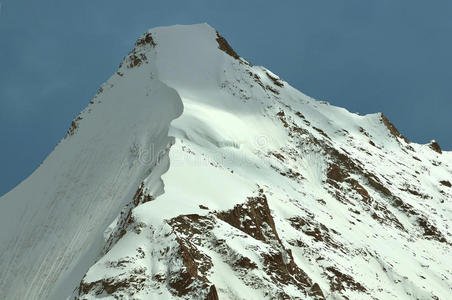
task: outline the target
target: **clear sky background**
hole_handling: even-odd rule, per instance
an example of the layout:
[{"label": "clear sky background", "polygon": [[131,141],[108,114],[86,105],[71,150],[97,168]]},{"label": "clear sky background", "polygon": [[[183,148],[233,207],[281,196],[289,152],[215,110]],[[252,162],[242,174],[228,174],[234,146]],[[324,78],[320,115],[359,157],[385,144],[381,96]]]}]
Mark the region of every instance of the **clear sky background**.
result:
[{"label": "clear sky background", "polygon": [[71,122],[88,103],[102,83],[114,73],[123,57],[130,51],[137,37],[148,29],[156,26],[207,22],[225,36],[237,53],[255,65],[263,65],[306,94],[360,114],[382,112],[412,141],[423,143],[436,139],[444,149],[452,149],[452,0],[347,0],[215,1],[150,1],[134,0],[130,1],[96,0],[60,1],[4,0],[0,2],[0,195],[4,194],[33,172],[65,134]]}]

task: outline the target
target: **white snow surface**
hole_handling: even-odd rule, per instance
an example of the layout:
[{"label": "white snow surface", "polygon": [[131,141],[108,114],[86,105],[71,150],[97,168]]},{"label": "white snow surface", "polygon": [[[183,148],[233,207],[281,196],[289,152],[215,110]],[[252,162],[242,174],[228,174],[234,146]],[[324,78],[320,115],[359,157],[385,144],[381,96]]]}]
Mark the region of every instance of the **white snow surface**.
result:
[{"label": "white snow surface", "polygon": [[[208,285],[215,285],[219,299],[280,299],[312,299],[310,295],[295,284],[276,280],[266,268],[263,256],[281,251],[286,265],[291,259],[321,289],[325,299],[449,299],[452,292],[452,189],[447,183],[452,181],[452,152],[437,152],[427,145],[409,143],[390,132],[379,113],[361,116],[306,96],[263,67],[253,66],[243,59],[236,59],[219,49],[216,30],[206,24],[154,28],[144,34],[139,41],[152,35],[152,42],[139,43],[75,121],[70,132],[30,177],[0,199],[0,299],[206,299],[206,291],[194,281],[188,294],[178,294],[170,284],[170,277],[185,268],[180,255],[181,240],[197,249],[211,265],[205,275]],[[260,240],[222,220],[217,214],[246,204],[248,198],[259,195],[259,190],[265,194],[280,241]],[[174,228],[170,219],[193,214],[206,218],[209,230],[190,238]],[[87,286],[112,280],[136,280],[141,275],[144,282],[110,291],[81,290],[81,281]],[[257,267],[245,271],[234,266],[237,257],[246,257]],[[133,203],[139,189],[153,200]],[[335,178],[330,171],[336,164],[346,175]],[[335,270],[353,280],[340,280]]]}]

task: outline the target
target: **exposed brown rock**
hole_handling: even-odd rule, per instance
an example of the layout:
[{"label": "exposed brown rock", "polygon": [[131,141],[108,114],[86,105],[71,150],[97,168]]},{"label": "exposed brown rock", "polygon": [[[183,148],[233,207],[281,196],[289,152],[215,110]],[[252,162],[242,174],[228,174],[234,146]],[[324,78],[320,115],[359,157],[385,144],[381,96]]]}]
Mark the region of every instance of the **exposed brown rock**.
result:
[{"label": "exposed brown rock", "polygon": [[392,199],[392,205],[400,210],[404,212],[409,216],[415,215],[419,215],[418,214],[414,208],[409,204],[404,202],[403,200],[398,197],[395,197],[395,195]]},{"label": "exposed brown rock", "polygon": [[325,225],[316,222],[312,219],[303,218],[296,216],[288,219],[291,225],[291,226],[307,235],[312,237],[316,242],[321,242],[335,249],[341,249],[344,247],[340,243],[336,242],[331,236],[330,231]]},{"label": "exposed brown rock", "polygon": [[309,135],[309,132],[307,130],[300,127],[297,124],[293,123],[292,124],[291,128],[290,126],[289,136],[292,137],[297,136],[299,137],[303,135]]},{"label": "exposed brown rock", "polygon": [[444,243],[449,244],[448,242],[441,232],[432,224],[424,217],[419,217],[417,220],[418,224],[423,230],[423,235],[427,238],[434,239],[440,242]]},{"label": "exposed brown rock", "polygon": [[266,74],[267,76],[273,83],[274,84],[279,87],[283,87],[284,85],[282,81],[280,79],[276,78],[268,73],[267,71]]},{"label": "exposed brown rock", "polygon": [[376,190],[380,192],[386,196],[390,196],[392,197],[393,195],[390,190],[385,187],[375,175],[369,173],[365,173],[364,176],[367,180],[370,185]]},{"label": "exposed brown rock", "polygon": [[264,84],[261,80],[260,76],[257,74],[251,73],[253,72],[248,71],[248,74],[253,78],[255,82],[265,90],[266,90],[270,91],[276,95],[279,95],[279,91],[269,85],[264,85]]},{"label": "exposed brown rock", "polygon": [[311,292],[310,294],[317,297],[316,299],[325,299],[325,297],[320,287],[316,282],[311,288]]},{"label": "exposed brown rock", "polygon": [[340,152],[336,149],[331,147],[324,143],[323,145],[327,150],[330,155],[336,164],[339,165],[342,170],[348,174],[350,174],[354,173],[358,174],[363,172],[362,168],[357,165],[349,156],[350,154],[343,149],[342,149],[345,153]]},{"label": "exposed brown rock", "polygon": [[129,295],[137,292],[143,289],[147,278],[143,269],[135,269],[130,276],[125,277],[111,277],[100,280],[93,282],[85,282],[85,278],[83,278],[80,284],[78,289],[79,295],[85,294],[92,293],[99,295],[103,293],[110,295],[121,292]]},{"label": "exposed brown rock", "polygon": [[370,137],[370,136],[364,128],[360,127],[359,130],[361,133],[368,137]]},{"label": "exposed brown rock", "polygon": [[201,216],[197,214],[191,214],[187,215],[181,215],[172,219],[167,222],[176,231],[174,232],[180,233],[187,237],[188,240],[195,244],[198,244],[198,240],[193,237],[196,235],[200,235],[213,228],[213,221],[211,220],[211,216]]},{"label": "exposed brown rock", "polygon": [[255,263],[250,260],[249,258],[241,256],[234,264],[234,266],[237,267],[243,268],[248,270],[255,269],[258,267]]},{"label": "exposed brown rock", "polygon": [[[237,205],[230,211],[222,212],[217,212],[217,217],[242,231],[259,240],[266,241],[270,238],[279,241],[279,237],[277,233],[273,219],[267,201],[266,196],[261,189],[258,197],[250,197],[246,203]],[[245,216],[249,216],[251,218],[245,218]],[[268,230],[265,233],[264,230]]]},{"label": "exposed brown rock", "polygon": [[218,44],[218,48],[229,55],[235,59],[239,60],[240,58],[238,55],[229,44],[223,36],[222,36],[217,32],[216,31],[217,36],[216,40]]},{"label": "exposed brown rock", "polygon": [[255,74],[251,72],[248,72],[248,73],[250,76],[251,77],[255,80],[254,81],[264,89],[266,89],[265,85],[264,85],[260,79],[259,75]]},{"label": "exposed brown rock", "polygon": [[333,164],[330,165],[327,172],[327,176],[328,178],[338,182],[343,182],[348,176],[347,172],[341,168],[338,164],[333,163]]},{"label": "exposed brown rock", "polygon": [[145,54],[141,53],[137,55],[133,50],[132,54],[130,54],[128,58],[129,62],[130,63],[126,66],[129,68],[132,68],[140,66],[142,63],[147,61],[147,58]]},{"label": "exposed brown rock", "polygon": [[74,121],[71,122],[71,127],[69,129],[67,133],[67,136],[72,136],[75,132],[78,127],[78,124]]},{"label": "exposed brown rock", "polygon": [[68,136],[73,136],[77,130],[79,125],[78,124],[79,121],[83,119],[82,118],[81,116],[77,116],[77,118],[71,122],[71,125],[69,129],[66,134],[65,138],[70,137]]},{"label": "exposed brown rock", "polygon": [[278,91],[270,86],[268,84],[267,86],[266,84],[265,89],[268,90],[277,95],[279,95],[279,91]]},{"label": "exposed brown rock", "polygon": [[450,188],[451,186],[452,188],[452,185],[449,181],[445,180],[443,180],[439,182],[441,183],[439,184],[443,184],[442,185]]},{"label": "exposed brown rock", "polygon": [[382,224],[388,225],[392,225],[399,229],[403,231],[406,231],[404,227],[391,211],[385,206],[378,203],[374,203],[372,207],[372,212],[371,217],[377,221]]},{"label": "exposed brown rock", "polygon": [[282,162],[286,161],[285,160],[285,158],[281,153],[273,152],[268,152],[270,153],[268,154],[273,156]]},{"label": "exposed brown rock", "polygon": [[300,112],[297,111],[295,114],[299,117],[304,120],[306,120],[305,116]]},{"label": "exposed brown rock", "polygon": [[162,283],[166,281],[165,275],[163,274],[155,274],[153,277],[154,280],[160,283]]},{"label": "exposed brown rock", "polygon": [[371,187],[385,196],[390,198],[394,207],[396,207],[408,214],[415,214],[414,210],[410,206],[406,204],[399,198],[393,195],[391,191],[382,184],[378,177],[365,171],[356,163],[352,160],[347,155],[327,146],[330,154],[335,162],[330,165],[327,174],[327,182],[336,189],[331,192],[336,199],[345,204],[354,205],[347,196],[347,190],[345,186],[338,185],[338,182],[345,182],[349,184],[350,188],[359,194],[362,198],[365,207],[365,211],[369,212],[372,218],[382,224],[393,225],[401,230],[405,231],[405,228],[390,210],[374,201],[370,195],[367,189],[356,180],[350,177],[351,173],[365,178]]},{"label": "exposed brown rock", "polygon": [[134,196],[133,200],[133,204],[136,206],[138,206],[140,204],[148,202],[153,200],[153,197],[150,195],[145,193],[144,187],[144,183],[142,182],[139,187]]},{"label": "exposed brown rock", "polygon": [[333,267],[327,267],[326,270],[330,272],[326,274],[330,281],[330,287],[331,291],[342,291],[348,289],[355,291],[364,292],[368,291],[367,290],[363,285],[358,282],[357,282],[350,276],[341,272],[335,268]]},{"label": "exposed brown rock", "polygon": [[289,125],[286,119],[284,111],[280,110],[282,111],[280,111],[276,114],[283,124],[285,128],[289,127]]},{"label": "exposed brown rock", "polygon": [[403,139],[406,143],[410,143],[408,139],[400,133],[396,127],[386,118],[384,114],[381,114],[381,120],[382,122],[388,129],[393,136]]},{"label": "exposed brown rock", "polygon": [[267,253],[262,254],[264,260],[264,264],[267,275],[271,276],[275,282],[280,282],[286,284],[290,283],[295,285],[302,291],[309,290],[312,285],[312,282],[308,275],[296,265],[289,249],[285,254],[289,256],[289,263],[286,263],[281,251],[265,254]]},{"label": "exposed brown rock", "polygon": [[298,181],[299,182],[304,178],[300,173],[289,168],[288,170],[284,172],[285,171],[280,171],[280,173],[281,175]]},{"label": "exposed brown rock", "polygon": [[403,189],[401,189],[401,190],[409,193],[416,196],[420,197],[424,199],[427,199],[431,197],[425,194],[423,194],[416,190],[408,187],[407,187]]},{"label": "exposed brown rock", "polygon": [[[275,224],[268,205],[266,196],[261,188],[257,197],[249,197],[247,202],[243,204],[237,205],[230,211],[216,213],[219,218],[251,236],[268,244],[274,245],[274,250],[269,253],[262,253],[264,270],[274,283],[285,285],[292,284],[296,286],[306,294],[312,295],[315,299],[324,299],[323,293],[316,287],[312,290],[312,281],[306,273],[295,264],[291,251],[284,248],[276,230]],[[247,258],[242,257],[233,264],[248,269],[258,268],[256,264],[252,262]],[[282,289],[274,296],[280,299],[292,299]]]},{"label": "exposed brown rock", "polygon": [[328,139],[330,139],[328,135],[322,130],[321,129],[316,127],[311,127],[318,132],[323,136]]},{"label": "exposed brown rock", "polygon": [[156,45],[155,41],[154,41],[151,33],[145,33],[147,34],[143,37],[138,39],[136,43],[136,47],[137,46],[151,45],[153,47],[157,46]]},{"label": "exposed brown rock", "polygon": [[[202,253],[195,247],[191,245],[188,241],[178,238],[175,240],[179,243],[178,257],[181,257],[184,266],[182,270],[176,273],[170,274],[169,282],[168,283],[175,295],[182,297],[192,292],[197,288],[191,284],[196,281],[206,288],[208,281],[206,277],[206,271],[212,267],[211,259]],[[202,262],[202,266],[197,262]]]},{"label": "exposed brown rock", "polygon": [[436,152],[440,154],[442,154],[442,150],[439,144],[435,141],[431,141],[429,144],[429,147]]},{"label": "exposed brown rock", "polygon": [[372,201],[372,200],[368,192],[357,180],[350,178],[348,180],[347,178],[347,183],[349,183],[354,191],[356,191],[360,196],[361,194],[362,199],[366,204],[370,204]]},{"label": "exposed brown rock", "polygon": [[212,218],[207,216],[203,216],[193,214],[189,215],[181,215],[166,222],[173,228],[173,233],[177,236],[176,241],[179,245],[176,258],[182,260],[183,268],[179,271],[170,273],[168,283],[172,293],[179,297],[192,295],[194,293],[201,290],[206,291],[206,299],[216,299],[211,297],[215,297],[216,290],[212,291],[209,280],[207,278],[207,272],[212,268],[212,261],[210,257],[198,250],[195,245],[200,245],[200,237],[207,234],[208,230],[212,230]]},{"label": "exposed brown rock", "polygon": [[211,285],[209,289],[209,292],[206,297],[205,300],[219,300],[218,294],[217,293],[215,285]]}]

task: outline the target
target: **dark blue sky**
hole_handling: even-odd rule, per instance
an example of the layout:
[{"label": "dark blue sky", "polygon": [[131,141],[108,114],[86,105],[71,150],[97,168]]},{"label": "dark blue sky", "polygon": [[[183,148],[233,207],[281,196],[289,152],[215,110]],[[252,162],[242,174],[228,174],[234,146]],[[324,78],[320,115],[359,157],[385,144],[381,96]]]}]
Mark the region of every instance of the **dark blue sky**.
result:
[{"label": "dark blue sky", "polygon": [[446,149],[452,149],[452,56],[452,1],[448,0],[376,0],[218,1],[107,1],[99,0],[59,1],[3,0],[0,4],[0,195],[8,191],[29,175],[51,151],[66,132],[72,119],[86,106],[101,84],[115,72],[122,58],[129,52],[137,37],[149,28],[163,25],[184,24],[207,22],[221,32],[239,54],[256,65],[264,65],[297,88],[313,97],[361,113],[383,112],[410,140],[425,143],[434,138]]}]

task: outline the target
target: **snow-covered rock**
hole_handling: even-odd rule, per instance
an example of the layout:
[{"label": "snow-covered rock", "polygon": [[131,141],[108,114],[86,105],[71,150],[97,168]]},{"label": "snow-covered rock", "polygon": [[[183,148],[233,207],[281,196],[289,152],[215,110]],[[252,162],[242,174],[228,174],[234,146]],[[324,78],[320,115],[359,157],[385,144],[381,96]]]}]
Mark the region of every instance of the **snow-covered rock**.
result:
[{"label": "snow-covered rock", "polygon": [[435,141],[427,145],[411,144],[383,114],[358,115],[306,96],[264,67],[253,66],[237,54],[220,34],[206,24],[154,28],[142,35],[114,75],[104,84],[85,110],[74,120],[67,135],[34,173],[0,200],[0,299],[339,299],[448,299],[452,293],[452,153],[441,149]]}]

